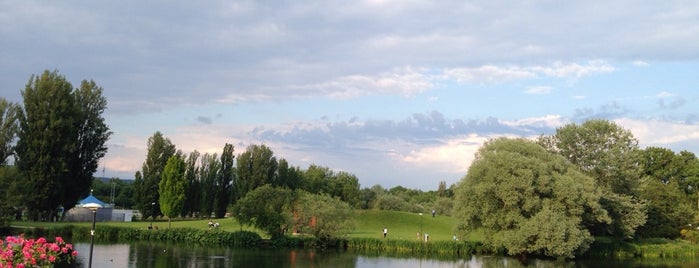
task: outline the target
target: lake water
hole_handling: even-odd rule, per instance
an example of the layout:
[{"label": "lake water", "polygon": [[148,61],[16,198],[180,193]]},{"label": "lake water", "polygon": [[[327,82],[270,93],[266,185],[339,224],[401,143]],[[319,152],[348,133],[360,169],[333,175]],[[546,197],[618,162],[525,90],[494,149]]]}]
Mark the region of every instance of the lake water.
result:
[{"label": "lake water", "polygon": [[[93,267],[99,268],[120,267],[137,267],[162,268],[185,267],[189,268],[218,267],[330,267],[384,268],[423,267],[427,268],[448,267],[538,267],[542,268],[555,267],[699,267],[699,260],[640,260],[620,261],[598,260],[580,260],[565,262],[557,262],[549,260],[530,260],[527,264],[523,264],[517,260],[512,258],[487,256],[472,256],[467,259],[451,259],[413,258],[378,256],[369,256],[344,252],[300,250],[280,250],[246,249],[215,247],[208,247],[197,245],[177,245],[160,243],[138,242],[126,244],[95,244],[93,254]],[[87,267],[89,255],[89,243],[75,243],[74,246],[79,253],[78,258],[79,267]]]}]

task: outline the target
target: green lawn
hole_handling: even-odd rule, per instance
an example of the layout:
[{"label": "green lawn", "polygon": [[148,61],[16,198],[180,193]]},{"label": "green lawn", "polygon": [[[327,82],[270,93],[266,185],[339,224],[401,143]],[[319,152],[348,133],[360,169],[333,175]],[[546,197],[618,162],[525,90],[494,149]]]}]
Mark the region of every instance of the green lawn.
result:
[{"label": "green lawn", "polygon": [[[371,210],[356,210],[355,229],[350,233],[349,237],[370,238],[383,238],[383,227],[388,228],[388,238],[399,240],[417,240],[417,232],[421,230],[429,234],[431,241],[452,240],[456,221],[453,217],[437,215],[433,218],[431,214],[422,214],[393,211]],[[172,220],[172,228],[181,228],[208,229],[208,220]],[[91,222],[52,223],[48,222],[13,222],[12,225],[17,226],[48,227],[69,224],[90,226]],[[97,226],[102,225],[145,229],[150,225],[150,221],[135,221],[133,222],[98,222]],[[216,219],[220,223],[220,230],[232,232],[241,230],[241,225],[233,218]],[[157,220],[152,224],[160,229],[169,227],[167,220]],[[263,232],[249,226],[242,226],[242,230],[259,232],[264,237],[268,237]],[[481,235],[475,234],[465,238],[469,240],[481,240]]]},{"label": "green lawn", "polygon": [[453,232],[457,222],[452,217],[436,215],[433,219],[432,214],[423,214],[393,211],[369,210],[358,210],[355,222],[355,230],[349,235],[352,237],[358,237],[379,238],[383,237],[383,229],[385,226],[388,230],[388,238],[402,240],[417,240],[417,234],[421,229],[423,233],[428,233],[431,241],[446,240],[452,240]]}]

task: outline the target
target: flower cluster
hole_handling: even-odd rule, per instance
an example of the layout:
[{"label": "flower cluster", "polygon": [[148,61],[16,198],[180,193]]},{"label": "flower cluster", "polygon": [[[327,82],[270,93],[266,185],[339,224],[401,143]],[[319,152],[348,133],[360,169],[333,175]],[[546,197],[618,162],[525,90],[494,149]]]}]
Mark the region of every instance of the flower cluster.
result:
[{"label": "flower cluster", "polygon": [[46,238],[30,239],[26,239],[21,235],[19,236],[8,236],[4,241],[0,239],[0,268],[10,268],[15,267],[19,268],[30,267],[50,267],[54,264],[59,263],[70,263],[75,260],[77,253],[73,248],[72,244],[67,243],[60,237],[56,237],[54,243],[47,242]]}]

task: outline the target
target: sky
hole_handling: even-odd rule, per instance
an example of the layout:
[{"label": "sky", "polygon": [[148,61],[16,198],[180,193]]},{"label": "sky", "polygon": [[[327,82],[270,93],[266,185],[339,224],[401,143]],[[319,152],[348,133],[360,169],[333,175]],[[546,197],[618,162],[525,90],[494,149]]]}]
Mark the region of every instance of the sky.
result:
[{"label": "sky", "polygon": [[607,119],[632,132],[642,148],[653,146],[699,153],[699,3],[694,1],[449,1],[391,0],[321,1],[30,1],[0,0],[0,97],[22,104],[21,92],[33,74],[55,69],[76,87],[83,79],[92,80],[102,87],[109,106],[103,115],[113,134],[96,175],[132,179],[145,160],[148,139],[158,130],[184,152],[220,153],[226,143],[234,144],[236,156],[252,144],[265,144],[277,157],[303,169],[313,164],[356,175],[362,188],[379,184],[386,188],[398,186],[435,191],[442,180],[450,185],[464,178],[477,150],[485,141],[502,136],[531,138],[553,134],[558,127],[591,119]]}]

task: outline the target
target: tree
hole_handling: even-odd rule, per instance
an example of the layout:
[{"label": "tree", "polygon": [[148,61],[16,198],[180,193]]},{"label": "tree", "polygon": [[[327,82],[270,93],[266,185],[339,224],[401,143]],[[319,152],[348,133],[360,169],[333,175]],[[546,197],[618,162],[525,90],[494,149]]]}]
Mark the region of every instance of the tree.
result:
[{"label": "tree", "polygon": [[17,117],[18,116],[19,108],[16,104],[8,101],[4,98],[0,97],[0,167],[5,166],[9,157],[14,154],[14,144],[19,128]]},{"label": "tree", "polygon": [[[161,175],[170,157],[177,153],[175,146],[168,138],[164,137],[161,132],[157,131],[148,140],[148,146],[146,158],[144,162],[139,177],[137,173],[134,187],[137,194],[136,206],[141,212],[144,218],[153,217],[157,217],[160,211],[159,196],[159,183],[161,179]],[[140,176],[142,179],[138,179]]]},{"label": "tree", "polygon": [[101,115],[106,108],[106,101],[101,94],[103,90],[92,81],[83,81],[80,88],[74,91],[72,85],[56,71],[46,71],[39,76],[33,75],[22,92],[24,106],[19,112],[20,129],[16,149],[17,165],[22,174],[25,203],[30,211],[32,219],[52,219],[59,205],[63,205],[65,210],[72,208],[82,196],[87,195],[99,160],[107,151],[105,144],[111,134]]},{"label": "tree", "polygon": [[201,182],[201,212],[203,217],[211,217],[212,213],[214,213],[216,204],[216,195],[217,189],[216,180],[219,175],[221,167],[221,164],[216,153],[212,154],[205,153],[202,157],[199,171],[200,173],[199,177]]},{"label": "tree", "polygon": [[639,196],[648,201],[647,222],[637,230],[637,235],[641,237],[663,237],[672,239],[679,238],[681,229],[692,221],[695,213],[692,207],[693,195],[686,191],[694,187],[686,184],[686,177],[682,172],[688,170],[687,165],[691,165],[692,161],[685,161],[685,157],[681,154],[676,154],[669,149],[656,147],[649,147],[642,151],[640,162],[644,179]]},{"label": "tree", "polygon": [[269,184],[265,184],[249,192],[233,206],[233,216],[242,224],[251,225],[265,232],[273,238],[281,236],[292,224],[292,206],[294,198],[293,191],[286,188],[274,187]]},{"label": "tree", "polygon": [[249,192],[265,184],[273,184],[274,179],[277,169],[277,161],[271,149],[264,145],[251,145],[247,147],[246,151],[239,155],[236,164],[236,179],[234,187],[236,191],[236,198],[241,199]]},{"label": "tree", "polygon": [[641,180],[641,171],[639,167],[639,154],[638,143],[630,131],[624,129],[612,122],[605,120],[589,120],[580,125],[570,124],[557,129],[555,135],[540,138],[539,143],[549,151],[561,155],[577,166],[585,173],[595,179],[597,185],[601,187],[604,193],[601,201],[614,220],[611,224],[603,223],[585,223],[594,235],[611,236],[619,238],[629,238],[633,237],[637,228],[645,223],[646,213],[646,206],[644,201],[637,196]]},{"label": "tree", "polygon": [[286,159],[282,158],[278,162],[278,167],[274,185],[282,187],[286,187],[290,189],[298,189],[302,187],[303,174],[301,170],[297,167],[290,166]]},{"label": "tree", "polygon": [[162,173],[162,177],[159,183],[159,199],[160,209],[163,214],[168,217],[168,227],[170,227],[172,217],[180,215],[184,206],[185,197],[186,189],[185,191],[186,182],[184,177],[186,168],[185,162],[180,155],[176,154],[169,158],[167,163]]},{"label": "tree", "polygon": [[7,228],[9,227],[12,220],[19,220],[17,217],[20,206],[21,208],[19,195],[13,194],[19,192],[18,186],[16,183],[19,179],[20,174],[15,166],[0,166],[0,229]]},{"label": "tree", "polygon": [[103,89],[96,85],[95,81],[89,81],[83,80],[80,87],[73,92],[78,113],[78,118],[76,124],[77,133],[76,150],[69,160],[69,175],[63,181],[65,189],[64,196],[62,204],[65,210],[72,208],[77,202],[81,198],[85,197],[93,180],[93,176],[99,165],[99,160],[104,157],[107,151],[106,143],[112,133],[106,124],[102,115],[107,106],[107,101],[102,95]]},{"label": "tree", "polygon": [[465,177],[460,181],[455,193],[455,216],[458,221],[458,229],[464,232],[471,232],[481,229],[485,234],[485,245],[492,248],[505,248],[510,255],[523,255],[534,254],[555,257],[572,257],[577,253],[584,252],[592,242],[592,236],[583,224],[584,220],[599,222],[607,222],[611,220],[600,204],[601,194],[596,188],[594,180],[578,171],[576,167],[561,157],[547,152],[540,146],[527,140],[501,138],[489,141],[480,148]]},{"label": "tree", "polygon": [[216,204],[214,213],[216,218],[223,218],[229,205],[230,205],[232,196],[232,185],[234,178],[234,146],[227,143],[224,146],[220,159],[221,167],[221,171],[217,179],[216,186]]},{"label": "tree", "polygon": [[196,150],[190,153],[186,161],[185,176],[186,192],[185,199],[182,216],[192,216],[200,212],[202,199],[201,192],[201,182],[199,179],[199,168],[197,164],[198,159],[199,161],[200,153]]},{"label": "tree", "polygon": [[352,220],[353,214],[350,205],[336,197],[332,197],[326,194],[312,194],[302,190],[298,191],[296,205],[294,208],[294,226],[302,233],[311,234],[320,239],[326,239],[336,237],[350,232],[354,227],[354,223]]}]

